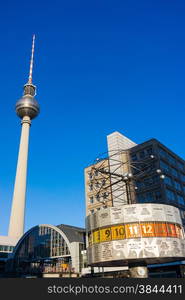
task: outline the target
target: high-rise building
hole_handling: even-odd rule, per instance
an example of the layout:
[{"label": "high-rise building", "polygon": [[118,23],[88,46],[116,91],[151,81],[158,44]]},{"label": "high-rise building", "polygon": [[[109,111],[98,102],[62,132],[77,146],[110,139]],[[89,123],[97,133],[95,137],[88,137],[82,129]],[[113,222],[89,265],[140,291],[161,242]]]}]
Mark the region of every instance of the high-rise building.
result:
[{"label": "high-rise building", "polygon": [[[136,198],[138,203],[143,203],[152,202],[168,204],[173,205],[179,208],[181,212],[181,216],[184,224],[185,224],[185,161],[180,157],[164,145],[155,139],[151,139],[147,141],[134,147],[130,148],[129,152],[131,164],[135,162],[139,164],[148,159],[150,162],[147,166],[140,180],[135,181],[136,189]],[[163,174],[163,177],[158,175]]]},{"label": "high-rise building", "polygon": [[[180,209],[183,222],[185,225],[185,161],[180,157],[156,139],[151,139],[138,145],[127,138],[118,132],[115,132],[107,136],[108,144],[108,149],[107,156],[101,159],[97,159],[96,163],[90,166],[85,169],[86,210],[86,215],[94,212],[106,206],[112,206],[123,205],[129,203],[161,203],[173,205]],[[126,174],[130,179],[128,186],[128,191],[126,191],[126,185],[123,179]],[[120,182],[118,179],[120,176]]]}]

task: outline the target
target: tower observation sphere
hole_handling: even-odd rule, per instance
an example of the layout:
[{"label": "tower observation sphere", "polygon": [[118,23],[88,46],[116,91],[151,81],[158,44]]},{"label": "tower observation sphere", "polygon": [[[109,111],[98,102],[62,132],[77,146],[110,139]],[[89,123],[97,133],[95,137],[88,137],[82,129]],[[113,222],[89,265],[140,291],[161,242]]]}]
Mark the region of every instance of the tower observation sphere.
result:
[{"label": "tower observation sphere", "polygon": [[22,98],[17,101],[16,106],[16,112],[18,116],[22,119],[26,116],[30,118],[31,119],[33,119],[39,114],[40,110],[38,102],[37,102],[33,96],[28,94],[29,95],[24,95]]}]

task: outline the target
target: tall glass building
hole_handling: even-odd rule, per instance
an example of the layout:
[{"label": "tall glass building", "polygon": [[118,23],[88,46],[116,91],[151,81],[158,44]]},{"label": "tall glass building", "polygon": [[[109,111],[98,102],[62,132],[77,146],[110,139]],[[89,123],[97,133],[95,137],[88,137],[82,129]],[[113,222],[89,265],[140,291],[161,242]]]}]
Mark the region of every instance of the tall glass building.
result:
[{"label": "tall glass building", "polygon": [[[136,189],[136,202],[143,203],[151,202],[168,204],[173,205],[179,208],[180,210],[184,226],[185,224],[185,161],[157,140],[156,139],[152,139],[133,147],[129,149],[130,161],[131,165],[135,166],[136,165],[140,167],[144,171],[140,179],[135,181]],[[133,173],[137,173],[137,169],[133,169]]]},{"label": "tall glass building", "polygon": [[[138,145],[122,135],[122,134],[115,132],[107,137],[108,143],[108,148],[107,157],[97,161],[85,169],[86,210],[86,215],[90,214],[100,209],[104,206],[114,206],[127,204],[128,200],[124,186],[125,182],[115,183],[128,172],[132,175],[128,184],[131,191],[130,196],[131,203],[160,203],[173,205],[180,209],[182,220],[185,225],[185,161],[180,157],[156,139],[151,139]],[[101,172],[104,168],[104,173]]]}]

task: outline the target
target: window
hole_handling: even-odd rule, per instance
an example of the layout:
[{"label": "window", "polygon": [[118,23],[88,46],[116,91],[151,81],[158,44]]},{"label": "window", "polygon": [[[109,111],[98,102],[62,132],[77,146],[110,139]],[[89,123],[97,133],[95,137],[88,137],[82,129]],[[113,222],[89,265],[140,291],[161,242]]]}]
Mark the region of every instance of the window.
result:
[{"label": "window", "polygon": [[160,191],[156,191],[154,192],[155,198],[155,200],[156,202],[161,200],[162,199],[162,195]]},{"label": "window", "polygon": [[149,155],[153,154],[153,148],[151,146],[150,148],[146,148],[146,152],[148,156]]},{"label": "window", "polygon": [[89,213],[93,214],[94,213],[94,209],[93,209],[89,211],[91,212]]},{"label": "window", "polygon": [[106,183],[106,180],[104,178],[102,181],[102,185],[103,187]]},{"label": "window", "polygon": [[175,196],[174,192],[168,189],[166,189],[166,195],[169,201],[173,201],[171,202],[175,201]]},{"label": "window", "polygon": [[152,177],[153,183],[154,184],[158,183],[160,181],[160,177],[157,175],[156,175]]},{"label": "window", "polygon": [[97,210],[98,212],[100,209],[100,207],[98,207]]},{"label": "window", "polygon": [[184,182],[185,182],[185,175],[182,173],[180,173],[181,180]]},{"label": "window", "polygon": [[149,202],[153,202],[154,201],[154,197],[152,192],[148,192],[150,193],[146,193],[146,201]]},{"label": "window", "polygon": [[154,162],[152,163],[143,163],[136,166],[135,167],[141,171],[146,172],[144,171],[148,172],[151,171],[156,168],[156,164]]},{"label": "window", "polygon": [[177,161],[177,164],[180,170],[181,169],[183,172],[184,168],[184,164],[179,161]]},{"label": "window", "polygon": [[95,176],[98,176],[98,170],[95,170],[94,173]]},{"label": "window", "polygon": [[91,172],[87,175],[89,175],[89,179],[92,179],[93,177],[92,172]]},{"label": "window", "polygon": [[0,254],[0,258],[8,258],[8,253],[6,252],[1,252]]},{"label": "window", "polygon": [[161,178],[157,175],[150,177],[148,177],[145,179],[141,181],[138,181],[136,184],[137,188],[141,189],[142,188],[150,186],[154,184],[155,184],[159,183],[160,179]]},{"label": "window", "polygon": [[167,159],[168,157],[167,152],[161,148],[159,148],[159,155],[163,158]]},{"label": "window", "polygon": [[90,184],[89,186],[89,190],[92,191],[93,191],[93,184]]},{"label": "window", "polygon": [[102,196],[103,196],[103,199],[106,199],[108,197],[108,193],[104,192]]},{"label": "window", "polygon": [[150,178],[146,178],[144,181],[144,185],[147,186],[148,186],[152,185],[153,181],[151,176]]},{"label": "window", "polygon": [[154,163],[150,163],[150,164],[147,168],[148,172],[149,171],[156,169],[156,163],[152,162]]},{"label": "window", "polygon": [[100,195],[98,193],[96,196],[96,201],[100,201]]},{"label": "window", "polygon": [[173,186],[172,182],[173,182],[171,177],[170,177],[166,175],[165,174],[164,183],[169,185],[172,186]]},{"label": "window", "polygon": [[160,191],[157,191],[153,192],[144,193],[137,195],[138,199],[138,202],[141,203],[156,202],[160,201],[162,197],[162,195]]},{"label": "window", "polygon": [[174,157],[172,155],[168,154],[168,161],[171,163],[169,164],[176,165],[176,161]]},{"label": "window", "polygon": [[144,187],[144,183],[140,181],[139,180],[136,184],[136,186],[139,190],[140,189]]},{"label": "window", "polygon": [[184,205],[185,203],[184,204],[184,199],[181,195],[177,195],[178,202],[180,205]]},{"label": "window", "polygon": [[137,161],[137,154],[132,154],[131,157],[132,161]]},{"label": "window", "polygon": [[96,182],[95,185],[96,188],[99,188],[100,187],[100,183],[98,182]]},{"label": "window", "polygon": [[175,188],[179,191],[181,191],[181,186],[179,182],[175,180],[174,182]]},{"label": "window", "polygon": [[92,205],[94,203],[94,199],[92,195],[89,199],[89,201]]},{"label": "window", "polygon": [[173,176],[178,177],[178,174],[177,170],[171,167],[170,170],[171,168],[171,173]]},{"label": "window", "polygon": [[0,251],[4,251],[4,246],[0,246]]},{"label": "window", "polygon": [[160,165],[161,169],[167,172],[169,172],[169,167],[165,162],[161,160],[160,163]]},{"label": "window", "polygon": [[140,151],[139,154],[140,159],[143,159],[145,156],[145,152],[144,151]]},{"label": "window", "polygon": [[137,194],[138,200],[140,203],[147,202],[147,200],[145,194],[139,194],[138,196]]}]

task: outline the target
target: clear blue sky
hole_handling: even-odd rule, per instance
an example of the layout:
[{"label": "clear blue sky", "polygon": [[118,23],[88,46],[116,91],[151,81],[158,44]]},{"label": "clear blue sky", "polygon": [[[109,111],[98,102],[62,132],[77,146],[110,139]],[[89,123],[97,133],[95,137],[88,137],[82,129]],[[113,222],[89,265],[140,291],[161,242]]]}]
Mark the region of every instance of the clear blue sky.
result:
[{"label": "clear blue sky", "polygon": [[21,125],[14,111],[15,102],[22,96],[22,88],[27,80],[29,65],[32,34],[36,33],[36,52],[33,79],[38,88],[37,99],[41,107],[41,112],[38,118],[34,120],[31,127],[27,193],[26,230],[39,223],[57,224],[62,223],[83,226],[85,210],[83,173],[85,167],[95,159],[99,153],[106,151],[106,135],[118,130],[139,144],[154,137],[185,159],[184,117],[185,113],[185,2],[177,0],[141,0],[83,1],[79,0],[27,1],[8,1],[1,2],[0,17],[0,34],[1,38],[0,59],[1,104],[0,113],[0,234],[7,234],[15,174]]}]

